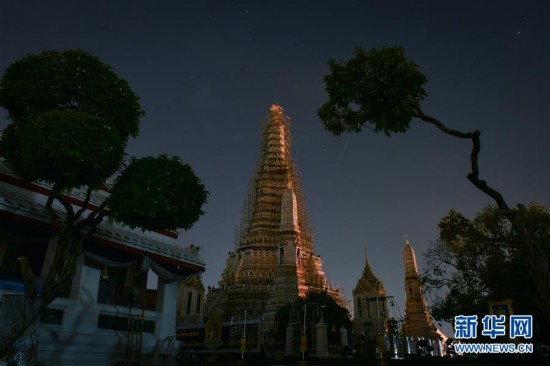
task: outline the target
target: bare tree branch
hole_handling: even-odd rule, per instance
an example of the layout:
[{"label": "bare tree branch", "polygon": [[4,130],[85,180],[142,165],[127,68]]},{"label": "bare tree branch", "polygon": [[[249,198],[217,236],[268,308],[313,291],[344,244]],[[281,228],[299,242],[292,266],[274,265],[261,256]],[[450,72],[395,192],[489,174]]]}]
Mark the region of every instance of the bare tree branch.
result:
[{"label": "bare tree branch", "polygon": [[479,164],[478,159],[481,148],[480,136],[481,132],[478,130],[466,133],[449,128],[436,118],[427,115],[418,109],[416,117],[435,126],[440,130],[445,133],[452,136],[464,139],[470,139],[472,142],[472,149],[470,157],[471,167],[471,172],[467,176],[469,181],[480,190],[492,198],[505,215],[509,215],[513,212],[505,201],[502,195],[497,191],[488,185],[486,181],[479,179]]}]

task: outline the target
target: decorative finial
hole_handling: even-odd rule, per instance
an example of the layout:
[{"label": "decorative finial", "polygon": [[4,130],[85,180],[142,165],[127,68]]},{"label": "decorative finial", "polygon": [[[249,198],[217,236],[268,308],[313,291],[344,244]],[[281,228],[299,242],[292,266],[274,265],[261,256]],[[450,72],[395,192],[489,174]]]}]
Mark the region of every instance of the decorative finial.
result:
[{"label": "decorative finial", "polygon": [[272,112],[281,113],[283,112],[283,109],[279,104],[275,103],[277,104],[272,104],[270,108],[271,113]]},{"label": "decorative finial", "polygon": [[405,235],[405,239],[406,245],[410,245],[408,238],[408,235]]}]

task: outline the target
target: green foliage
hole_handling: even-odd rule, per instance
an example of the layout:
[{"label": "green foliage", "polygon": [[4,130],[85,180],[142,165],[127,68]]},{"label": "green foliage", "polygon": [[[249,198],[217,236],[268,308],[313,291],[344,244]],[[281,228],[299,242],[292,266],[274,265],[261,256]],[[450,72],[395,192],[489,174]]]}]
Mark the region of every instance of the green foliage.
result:
[{"label": "green foliage", "polygon": [[83,185],[95,187],[118,170],[123,159],[125,143],[113,127],[101,118],[75,110],[53,110],[30,116],[26,122],[21,124],[13,123],[6,128],[0,141],[0,150],[12,170],[22,178],[30,181],[43,180],[53,183],[65,188],[77,187]]},{"label": "green foliage", "polygon": [[372,49],[367,53],[361,48],[355,49],[355,57],[344,63],[338,63],[332,59],[328,61],[332,73],[324,77],[325,87],[330,99],[319,109],[318,114],[326,129],[336,135],[346,132],[360,132],[365,123],[369,124],[375,133],[382,132],[389,136],[393,133],[405,132],[412,118],[418,115],[421,101],[427,96],[423,86],[428,80],[419,70],[418,65],[406,58],[403,48],[399,47],[388,47],[390,48]]},{"label": "green foliage", "polygon": [[128,166],[117,179],[112,189],[109,201],[110,217],[133,228],[138,227],[149,230],[158,230],[163,229],[174,230],[180,228],[189,229],[199,218],[204,213],[201,208],[206,201],[208,193],[198,177],[194,173],[190,166],[182,163],[180,159],[163,154],[157,157],[134,158]]},{"label": "green foliage", "polygon": [[124,159],[124,149],[129,136],[136,136],[139,129],[139,120],[143,113],[138,100],[126,82],[118,77],[110,68],[95,57],[81,50],[68,50],[63,52],[47,51],[40,54],[27,56],[11,64],[0,81],[0,105],[7,109],[11,122],[0,137],[0,153],[5,159],[8,166],[17,174],[26,180],[43,180],[56,184],[62,189],[96,185],[115,173]]},{"label": "green foliage", "polygon": [[25,122],[33,115],[50,111],[72,109],[81,111],[100,118],[112,125],[124,139],[137,136],[139,129],[139,121],[144,113],[137,98],[126,81],[118,77],[109,66],[103,63],[97,58],[81,50],[67,50],[62,52],[52,51],[46,51],[36,55],[29,55],[11,64],[5,72],[0,82],[0,105],[7,109],[12,122]]},{"label": "green foliage", "polygon": [[[462,214],[452,210],[442,219],[439,225],[440,234],[438,241],[431,243],[425,255],[427,268],[423,275],[425,289],[439,294],[431,308],[434,318],[449,321],[457,314],[487,314],[488,301],[496,301],[511,298],[516,313],[537,314],[538,310],[533,304],[532,300],[536,295],[535,287],[526,268],[521,239],[509,222],[494,206],[488,206],[472,219],[468,219]],[[527,208],[525,224],[533,239],[543,244],[545,252],[550,254],[550,216],[545,207],[533,204]]]}]

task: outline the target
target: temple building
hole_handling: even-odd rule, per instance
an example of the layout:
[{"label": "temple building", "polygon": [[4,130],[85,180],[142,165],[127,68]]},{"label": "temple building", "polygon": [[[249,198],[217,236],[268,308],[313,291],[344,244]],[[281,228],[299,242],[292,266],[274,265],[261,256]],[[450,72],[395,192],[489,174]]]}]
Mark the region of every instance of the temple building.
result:
[{"label": "temple building", "polygon": [[381,280],[375,276],[370,267],[367,256],[365,254],[365,265],[363,273],[356,286],[353,290],[354,313],[353,322],[355,330],[372,334],[384,334],[387,330],[387,326],[386,317],[388,313],[385,288]]},{"label": "temple building", "polygon": [[312,235],[308,220],[298,173],[291,155],[290,120],[279,105],[272,105],[268,113],[262,136],[263,141],[260,160],[250,185],[248,198],[244,206],[240,228],[236,238],[235,249],[229,253],[223,273],[217,287],[211,288],[207,296],[207,315],[217,314],[222,320],[228,320],[240,315],[247,309],[249,317],[263,315],[266,322],[272,320],[277,309],[286,304],[295,301],[298,296],[304,297],[309,290],[326,291],[343,305],[343,294],[336,289],[331,288],[322,269],[321,257],[314,252]]},{"label": "temple building", "polygon": [[[83,242],[83,250],[76,264],[76,270],[69,293],[54,300],[43,313],[39,324],[29,327],[30,333],[24,341],[15,344],[12,357],[21,357],[21,364],[28,364],[23,359],[32,358],[45,365],[91,365],[144,364],[153,360],[160,344],[173,339],[177,319],[196,317],[202,310],[204,303],[204,288],[200,288],[200,275],[206,268],[199,246],[182,247],[177,242],[177,233],[165,231],[159,232],[143,231],[112,223],[105,218],[93,235]],[[22,257],[28,258],[31,278],[38,293],[50,268],[58,241],[58,233],[45,206],[52,186],[42,182],[26,182],[14,175],[0,159],[0,352],[17,336],[16,332],[33,313],[29,309],[36,304],[25,297],[24,281],[17,260]],[[75,189],[64,193],[74,208],[97,207],[109,196],[105,189],[95,190],[88,202],[84,190]],[[18,350],[20,344],[36,342],[37,338],[39,344],[37,356],[34,348]],[[62,206],[54,205],[57,214],[63,215]],[[23,313],[23,309],[27,309],[27,317]]]},{"label": "temple building", "polygon": [[205,303],[205,289],[200,274],[194,274],[182,280],[178,281],[178,286],[176,296],[177,326],[195,325],[202,323],[203,319]]},{"label": "temple building", "polygon": [[[403,326],[403,334],[408,340],[409,348],[416,343],[416,340],[425,339],[430,342],[439,343],[446,340],[446,336],[434,326],[426,301],[423,295],[423,291],[416,260],[415,252],[410,244],[408,239],[406,239],[403,256],[405,271],[405,289],[406,293],[405,316],[405,320]],[[433,347],[441,352],[441,347]]]}]

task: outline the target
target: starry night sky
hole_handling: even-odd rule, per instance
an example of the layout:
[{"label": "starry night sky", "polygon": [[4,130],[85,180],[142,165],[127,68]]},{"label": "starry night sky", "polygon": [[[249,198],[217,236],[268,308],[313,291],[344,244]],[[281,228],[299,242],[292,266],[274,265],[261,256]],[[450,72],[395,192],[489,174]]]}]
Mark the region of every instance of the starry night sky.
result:
[{"label": "starry night sky", "polygon": [[[327,59],[346,60],[353,56],[353,49],[401,45],[429,79],[423,110],[459,131],[482,130],[481,177],[503,193],[509,204],[538,202],[550,207],[550,26],[550,2],[538,1],[206,1],[25,1],[0,0],[0,74],[13,60],[49,49],[82,48],[111,65],[117,74],[129,82],[145,109],[140,136],[129,143],[128,155],[174,154],[190,164],[210,192],[206,213],[190,231],[181,233],[179,242],[203,246],[206,263],[205,286],[217,284],[228,253],[234,246],[234,236],[251,174],[259,158],[261,128],[270,104],[278,102],[292,119],[293,156],[300,171],[314,235],[316,252],[322,256],[325,272],[334,285],[341,283],[348,298],[362,273],[366,249],[372,269],[404,312],[403,257],[404,235],[408,235],[422,270],[422,254],[429,242],[437,238],[437,222],[452,208],[471,216],[490,201],[467,181],[471,143],[444,135],[423,122],[414,121],[408,132],[390,138],[365,130],[361,134],[336,137],[324,130],[316,111],[327,100],[322,79],[328,72]],[[6,127],[6,112],[0,109],[0,128]]]}]

